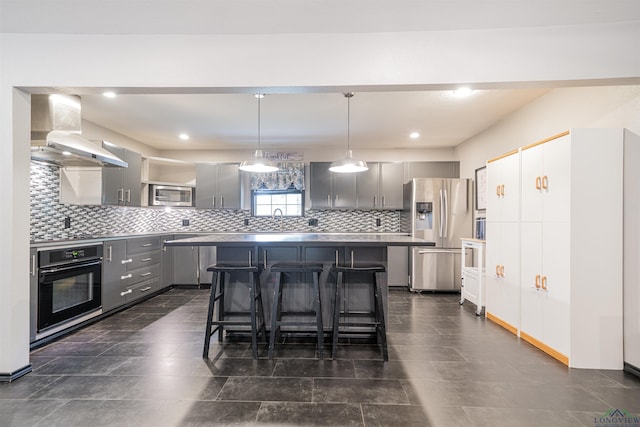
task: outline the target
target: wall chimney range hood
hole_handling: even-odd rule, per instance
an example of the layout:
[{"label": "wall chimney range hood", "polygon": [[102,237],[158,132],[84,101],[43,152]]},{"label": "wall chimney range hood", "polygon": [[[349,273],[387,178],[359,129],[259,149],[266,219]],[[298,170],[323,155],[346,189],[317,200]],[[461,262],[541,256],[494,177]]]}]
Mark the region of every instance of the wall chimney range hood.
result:
[{"label": "wall chimney range hood", "polygon": [[98,144],[81,137],[81,105],[79,96],[53,94],[55,95],[32,95],[31,122],[31,159],[44,162],[58,166],[99,166],[128,167],[127,163],[103,148]]}]

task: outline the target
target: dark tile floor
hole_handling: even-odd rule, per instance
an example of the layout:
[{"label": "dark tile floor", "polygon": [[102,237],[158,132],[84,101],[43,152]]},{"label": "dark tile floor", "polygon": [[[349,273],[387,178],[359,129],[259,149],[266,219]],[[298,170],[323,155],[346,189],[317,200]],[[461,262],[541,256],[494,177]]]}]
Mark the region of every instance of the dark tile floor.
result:
[{"label": "dark tile floor", "polygon": [[405,290],[391,290],[389,302],[389,324],[390,362],[381,362],[379,350],[371,344],[346,344],[340,349],[339,360],[318,361],[313,343],[296,342],[279,346],[276,360],[267,360],[265,346],[261,347],[260,360],[252,360],[249,342],[233,342],[212,346],[209,359],[203,360],[201,356],[208,290],[174,289],[32,352],[33,372],[13,383],[0,385],[0,426],[176,426],[180,425],[395,426],[594,426],[594,419],[613,407],[640,414],[640,379],[619,371],[569,369],[489,321],[474,315],[472,303],[460,308],[457,295],[412,294]]}]

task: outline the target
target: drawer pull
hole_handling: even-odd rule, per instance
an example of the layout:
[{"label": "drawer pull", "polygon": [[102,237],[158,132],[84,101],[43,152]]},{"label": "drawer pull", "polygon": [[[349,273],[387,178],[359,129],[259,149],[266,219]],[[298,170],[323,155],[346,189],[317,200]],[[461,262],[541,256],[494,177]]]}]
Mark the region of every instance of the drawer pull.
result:
[{"label": "drawer pull", "polygon": [[140,274],[140,277],[144,277],[148,276],[152,274],[151,272],[147,272],[147,273]]},{"label": "drawer pull", "polygon": [[152,260],[152,258],[145,258],[140,260],[142,261],[140,262],[148,262]]},{"label": "drawer pull", "polygon": [[140,292],[145,292],[150,290],[151,289],[150,285],[149,287],[147,287],[140,289]]},{"label": "drawer pull", "polygon": [[120,293],[121,296],[126,296],[124,295],[131,294],[133,292],[132,289],[127,289],[129,290]]},{"label": "drawer pull", "polygon": [[132,276],[131,272],[130,274],[123,276],[121,276],[121,280],[125,280],[131,278]]},{"label": "drawer pull", "polygon": [[152,243],[144,243],[146,244],[142,244],[141,247],[148,247],[152,246]]},{"label": "drawer pull", "polygon": [[124,264],[130,263],[134,261],[130,258],[128,259],[122,260],[121,263]]}]

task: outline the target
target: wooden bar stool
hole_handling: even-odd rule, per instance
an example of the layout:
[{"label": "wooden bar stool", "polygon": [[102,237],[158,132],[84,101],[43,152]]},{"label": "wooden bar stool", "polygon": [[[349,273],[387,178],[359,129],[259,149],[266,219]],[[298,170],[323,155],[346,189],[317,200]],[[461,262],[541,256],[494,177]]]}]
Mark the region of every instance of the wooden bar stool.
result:
[{"label": "wooden bar stool", "polygon": [[[388,355],[386,331],[384,307],[382,297],[382,292],[379,281],[377,279],[377,273],[382,273],[386,271],[385,266],[380,264],[365,264],[353,266],[353,265],[346,267],[334,265],[331,271],[336,274],[336,278],[335,297],[333,311],[333,336],[332,357],[335,361],[337,354],[338,342],[341,326],[344,330],[349,327],[373,327],[376,333],[377,342],[381,345],[382,349],[383,360],[388,362]],[[349,283],[345,283],[344,275],[357,274],[368,274],[372,276],[372,280],[368,283],[373,294],[373,310],[368,312],[358,312],[350,311],[346,299],[344,302],[344,310],[341,306],[342,295],[344,295],[345,288]],[[341,322],[340,316],[344,314],[344,318]]]},{"label": "wooden bar stool", "polygon": [[[251,331],[252,353],[253,358],[257,359],[257,343],[258,333],[262,334],[262,339],[266,342],[266,330],[259,275],[259,268],[255,266],[224,264],[211,265],[207,270],[213,272],[211,291],[208,308],[207,322],[203,354],[203,359],[208,357],[211,336],[218,331],[218,341],[223,342],[224,328],[230,326],[249,326]],[[249,312],[233,313],[238,315],[249,316],[249,320],[244,319],[236,320],[225,320],[232,314],[225,310],[224,300],[225,296],[225,288],[229,285],[228,280],[229,273],[247,273],[249,277],[248,281],[250,305]],[[217,320],[213,320],[216,303],[217,301]]]},{"label": "wooden bar stool", "polygon": [[[281,326],[315,326],[317,337],[317,347],[320,359],[323,359],[324,353],[324,345],[323,347],[324,333],[322,319],[322,313],[319,283],[319,278],[320,274],[323,270],[322,264],[286,262],[279,262],[272,265],[270,271],[275,273],[275,284],[272,301],[271,316],[271,324],[270,339],[268,357],[272,360],[275,347],[276,338],[280,336],[280,330]],[[315,314],[315,322],[299,320],[282,320],[283,312],[282,305],[282,291],[285,284],[283,273],[302,274],[311,274],[313,278],[313,311],[305,312],[296,312],[297,315]],[[287,316],[287,311],[285,310],[283,315]]]}]

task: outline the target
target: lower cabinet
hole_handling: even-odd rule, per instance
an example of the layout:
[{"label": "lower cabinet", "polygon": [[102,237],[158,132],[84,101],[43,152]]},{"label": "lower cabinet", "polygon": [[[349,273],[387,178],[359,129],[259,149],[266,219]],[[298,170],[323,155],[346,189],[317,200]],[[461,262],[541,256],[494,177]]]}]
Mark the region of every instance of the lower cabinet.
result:
[{"label": "lower cabinet", "polygon": [[[199,251],[197,246],[185,246],[183,247],[173,247],[173,260],[174,264],[172,284],[179,285],[199,285],[199,259],[198,255]],[[190,238],[198,236],[194,234],[192,235],[180,235],[179,238]]]},{"label": "lower cabinet", "polygon": [[124,276],[126,276],[126,264],[122,262],[126,259],[126,240],[109,241],[104,243],[103,252],[102,287],[102,303],[103,311],[106,312],[125,304],[127,298],[121,293],[125,290],[123,284]]}]

